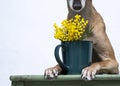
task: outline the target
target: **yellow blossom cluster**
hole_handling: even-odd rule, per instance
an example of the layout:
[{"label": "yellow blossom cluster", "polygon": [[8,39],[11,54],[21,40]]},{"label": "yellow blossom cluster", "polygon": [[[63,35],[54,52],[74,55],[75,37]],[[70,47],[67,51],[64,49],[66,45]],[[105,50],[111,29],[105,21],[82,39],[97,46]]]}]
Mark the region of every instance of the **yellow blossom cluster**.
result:
[{"label": "yellow blossom cluster", "polygon": [[70,19],[71,20],[67,20],[67,19],[62,21],[61,23],[61,27],[56,24],[57,23],[54,24],[55,32],[54,36],[55,38],[60,40],[63,41],[69,41],[80,40],[84,38],[84,36],[85,36],[90,33],[87,32],[86,34],[86,31],[85,31],[88,24],[88,20],[85,20],[85,19],[80,16],[82,15],[77,15],[79,14],[75,15],[75,17]]}]

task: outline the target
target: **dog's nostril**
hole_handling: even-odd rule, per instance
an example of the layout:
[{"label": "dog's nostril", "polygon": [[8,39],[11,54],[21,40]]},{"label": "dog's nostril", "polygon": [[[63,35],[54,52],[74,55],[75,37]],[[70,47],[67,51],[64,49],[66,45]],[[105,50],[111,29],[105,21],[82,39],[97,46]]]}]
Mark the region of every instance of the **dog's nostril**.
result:
[{"label": "dog's nostril", "polygon": [[82,7],[80,4],[76,3],[77,4],[73,4],[73,8],[76,10],[80,10]]}]

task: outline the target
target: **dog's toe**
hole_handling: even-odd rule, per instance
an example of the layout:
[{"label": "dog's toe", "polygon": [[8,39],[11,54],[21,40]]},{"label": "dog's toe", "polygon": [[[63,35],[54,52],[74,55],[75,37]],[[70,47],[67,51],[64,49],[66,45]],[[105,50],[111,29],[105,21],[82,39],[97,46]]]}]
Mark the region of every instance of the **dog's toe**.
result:
[{"label": "dog's toe", "polygon": [[58,71],[55,69],[53,69],[53,73],[56,78],[58,75]]}]

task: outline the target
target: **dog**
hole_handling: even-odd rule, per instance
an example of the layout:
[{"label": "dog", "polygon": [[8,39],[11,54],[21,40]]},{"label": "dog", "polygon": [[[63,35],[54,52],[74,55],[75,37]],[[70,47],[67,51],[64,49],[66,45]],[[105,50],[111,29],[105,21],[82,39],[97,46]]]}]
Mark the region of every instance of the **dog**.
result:
[{"label": "dog", "polygon": [[[96,74],[101,73],[114,74],[118,74],[119,72],[118,68],[118,64],[115,57],[113,48],[112,47],[108,37],[105,31],[105,24],[101,15],[97,12],[92,3],[92,0],[67,0],[68,11],[68,15],[67,19],[69,19],[73,18],[76,14],[80,14],[81,16],[89,21],[89,25],[92,25],[94,28],[92,30],[93,35],[92,36],[85,39],[93,42],[93,49],[92,64],[89,66],[85,68],[84,67],[81,74],[81,78],[84,80],[90,80],[94,79]],[[59,75],[57,74],[61,74],[63,70],[59,65],[58,63],[56,66],[49,68],[45,69],[44,76],[47,79],[53,79]]]}]

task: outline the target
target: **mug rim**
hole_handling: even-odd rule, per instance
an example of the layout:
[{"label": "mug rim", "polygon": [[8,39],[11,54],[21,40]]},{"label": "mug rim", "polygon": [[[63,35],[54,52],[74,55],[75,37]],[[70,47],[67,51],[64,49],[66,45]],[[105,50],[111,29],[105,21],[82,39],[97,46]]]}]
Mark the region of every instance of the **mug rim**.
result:
[{"label": "mug rim", "polygon": [[93,41],[85,40],[76,40],[72,41],[60,41],[64,43],[65,42],[81,42],[79,41],[84,42],[89,42],[93,43]]}]

